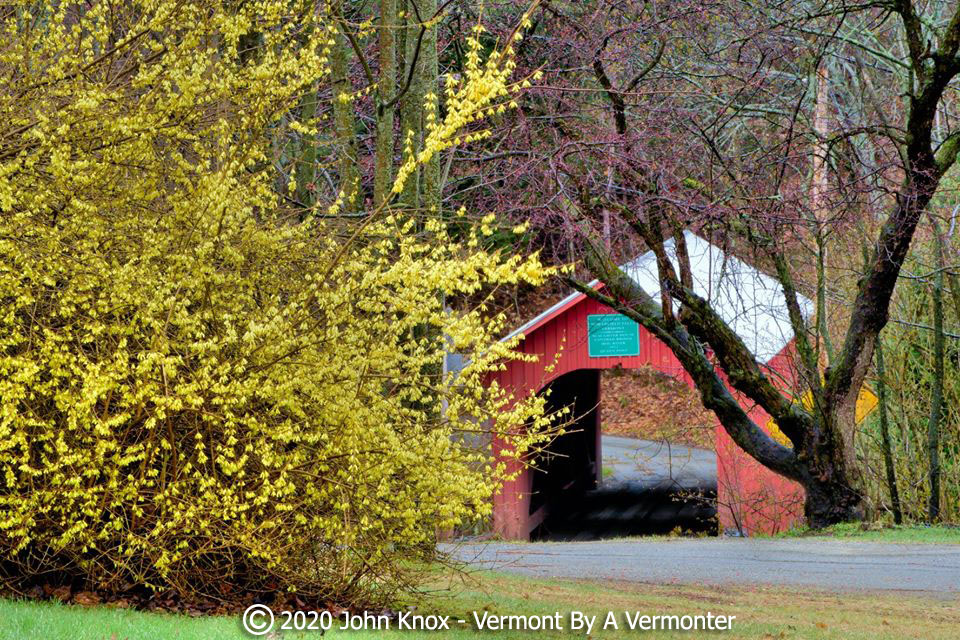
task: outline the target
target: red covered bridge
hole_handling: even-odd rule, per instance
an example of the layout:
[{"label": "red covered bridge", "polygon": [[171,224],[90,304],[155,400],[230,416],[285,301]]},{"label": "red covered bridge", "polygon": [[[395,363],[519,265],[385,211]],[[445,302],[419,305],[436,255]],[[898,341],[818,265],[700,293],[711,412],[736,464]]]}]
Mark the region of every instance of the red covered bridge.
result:
[{"label": "red covered bridge", "polygon": [[[524,336],[518,349],[539,356],[537,362],[510,362],[494,379],[518,397],[550,387],[552,404],[572,406],[578,423],[552,445],[559,464],[551,464],[548,475],[525,469],[494,498],[494,530],[507,539],[526,539],[548,514],[546,496],[575,487],[590,488],[601,480],[600,370],[616,367],[631,368],[649,366],[693,385],[672,351],[642,327],[578,292],[569,296],[512,333]],[[791,351],[793,335],[779,282],[691,233],[685,233],[696,292],[708,300],[763,364],[785,380],[793,379]],[[722,527],[747,532],[783,530],[802,514],[803,494],[800,486],[764,468],[736,446],[718,423],[715,428],[718,514]],[[650,251],[620,268],[656,300],[660,295],[654,255]],[[757,406],[748,411],[757,425],[766,425],[769,417]],[[502,450],[503,442],[493,442],[495,455]],[[812,306],[808,300],[800,300],[809,313]],[[666,246],[672,258],[672,241]]]}]

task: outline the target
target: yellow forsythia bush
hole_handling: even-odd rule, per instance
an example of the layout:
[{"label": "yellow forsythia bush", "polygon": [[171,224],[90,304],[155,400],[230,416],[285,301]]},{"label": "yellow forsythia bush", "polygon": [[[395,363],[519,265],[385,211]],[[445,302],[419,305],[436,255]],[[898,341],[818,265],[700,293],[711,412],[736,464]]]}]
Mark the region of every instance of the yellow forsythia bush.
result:
[{"label": "yellow forsythia bush", "polygon": [[[8,580],[63,574],[97,588],[120,589],[139,584],[197,595],[278,588],[343,602],[390,598],[419,560],[431,558],[436,533],[485,515],[500,472],[484,452],[456,435],[488,420],[493,431],[543,420],[538,400],[513,401],[484,382],[484,374],[513,353],[495,338],[504,327],[482,311],[448,312],[440,295],[473,294],[492,283],[540,282],[545,271],[536,261],[482,251],[481,230],[455,243],[438,227],[415,235],[410,221],[386,208],[360,222],[285,215],[274,189],[269,128],[309,88],[325,83],[332,23],[314,3],[138,1],[127,3],[15,3],[0,11],[0,70],[14,81],[0,91],[0,568]],[[445,346],[471,356],[459,376],[438,374]],[[255,25],[264,55],[247,60],[238,51]]]}]

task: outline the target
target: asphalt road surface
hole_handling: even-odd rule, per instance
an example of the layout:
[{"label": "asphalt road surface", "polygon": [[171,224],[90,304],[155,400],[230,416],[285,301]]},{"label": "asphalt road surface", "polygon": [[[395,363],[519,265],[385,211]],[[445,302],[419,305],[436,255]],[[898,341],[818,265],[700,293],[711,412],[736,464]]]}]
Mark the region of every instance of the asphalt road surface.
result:
[{"label": "asphalt road surface", "polygon": [[575,578],[666,584],[714,584],[718,585],[761,584],[799,587],[807,586],[830,590],[877,590],[960,593],[960,545],[912,545],[816,539],[796,539],[782,540],[729,538],[697,539],[672,539],[544,543],[475,543],[444,546],[458,558],[474,566],[540,577]]},{"label": "asphalt road surface", "polygon": [[686,489],[715,488],[717,480],[715,452],[662,442],[603,435],[601,439],[601,456],[604,475],[602,483],[604,487],[622,487],[649,488],[667,486]]}]

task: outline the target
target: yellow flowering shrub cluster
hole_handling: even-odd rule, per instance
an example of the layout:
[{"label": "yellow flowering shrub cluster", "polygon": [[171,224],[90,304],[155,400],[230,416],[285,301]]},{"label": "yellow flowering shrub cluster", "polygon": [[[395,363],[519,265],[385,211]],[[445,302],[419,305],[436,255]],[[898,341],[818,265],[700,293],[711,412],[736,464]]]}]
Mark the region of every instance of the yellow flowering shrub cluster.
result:
[{"label": "yellow flowering shrub cluster", "polygon": [[[136,0],[124,3],[14,3],[0,12],[0,69],[11,82],[0,91],[0,548],[0,568],[10,577],[64,572],[110,590],[132,584],[227,596],[232,589],[289,588],[310,596],[346,601],[390,597],[418,558],[430,556],[436,534],[489,513],[489,498],[502,472],[464,433],[545,424],[539,400],[514,400],[485,382],[487,373],[515,354],[496,338],[504,327],[482,307],[457,314],[444,309],[442,295],[473,294],[494,283],[541,282],[546,272],[536,260],[485,252],[480,228],[468,240],[453,242],[439,224],[417,235],[410,221],[386,208],[360,222],[286,215],[277,197],[270,162],[270,127],[309,89],[325,84],[333,23],[316,3],[270,0],[230,3],[194,0]],[[439,375],[445,348],[469,355],[464,371]],[[518,452],[538,439],[535,429],[515,437]],[[502,87],[485,86],[486,96],[503,96]],[[473,94],[474,109],[484,108],[484,98]]]}]

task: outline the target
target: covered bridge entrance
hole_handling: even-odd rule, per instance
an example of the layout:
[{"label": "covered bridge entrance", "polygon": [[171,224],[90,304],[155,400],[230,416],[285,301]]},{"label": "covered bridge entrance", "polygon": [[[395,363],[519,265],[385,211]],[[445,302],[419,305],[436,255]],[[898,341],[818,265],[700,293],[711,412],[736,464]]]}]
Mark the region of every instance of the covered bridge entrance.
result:
[{"label": "covered bridge entrance", "polygon": [[[628,369],[648,366],[692,385],[692,381],[669,349],[641,326],[582,294],[574,293],[510,334],[523,336],[519,350],[539,356],[536,362],[511,361],[493,379],[519,397],[551,387],[551,404],[572,406],[577,426],[556,440],[553,450],[555,456],[546,474],[524,469],[494,497],[494,530],[506,539],[526,539],[546,519],[551,501],[564,492],[594,488],[602,477],[600,370],[618,367]],[[786,380],[793,379],[791,351],[793,336],[779,282],[688,231],[686,237],[696,293],[709,300],[760,361]],[[766,469],[738,448],[718,423],[715,428],[717,471],[717,511],[722,528],[746,533],[783,530],[802,515],[803,493],[800,486]],[[650,251],[620,268],[654,299],[660,297],[655,256]],[[746,406],[752,419],[763,427],[770,418],[758,407]],[[503,442],[493,441],[494,455],[503,450]],[[813,305],[807,300],[800,300],[809,313]],[[666,249],[672,257],[672,241]]]}]

